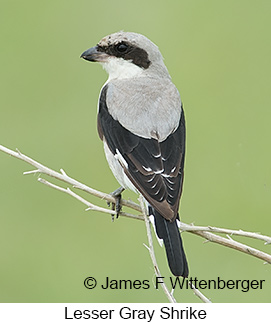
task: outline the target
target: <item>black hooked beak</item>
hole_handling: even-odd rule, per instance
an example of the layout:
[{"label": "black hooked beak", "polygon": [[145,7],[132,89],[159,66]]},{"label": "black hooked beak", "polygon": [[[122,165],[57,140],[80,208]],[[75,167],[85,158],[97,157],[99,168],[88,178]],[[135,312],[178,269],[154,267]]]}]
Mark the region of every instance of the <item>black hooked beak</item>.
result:
[{"label": "black hooked beak", "polygon": [[96,62],[104,62],[106,60],[107,56],[104,52],[98,50],[98,46],[94,46],[94,47],[88,49],[81,54],[80,58],[82,58],[89,61]]}]

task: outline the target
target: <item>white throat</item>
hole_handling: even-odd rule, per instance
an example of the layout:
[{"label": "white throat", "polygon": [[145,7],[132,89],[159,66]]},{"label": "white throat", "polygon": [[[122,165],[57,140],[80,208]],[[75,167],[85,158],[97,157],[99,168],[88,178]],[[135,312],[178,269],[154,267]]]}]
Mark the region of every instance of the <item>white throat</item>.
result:
[{"label": "white throat", "polygon": [[103,68],[106,70],[109,75],[108,81],[112,80],[113,79],[122,79],[136,77],[140,75],[143,71],[140,67],[136,65],[129,61],[122,59],[123,58],[109,57],[107,61],[102,63]]}]

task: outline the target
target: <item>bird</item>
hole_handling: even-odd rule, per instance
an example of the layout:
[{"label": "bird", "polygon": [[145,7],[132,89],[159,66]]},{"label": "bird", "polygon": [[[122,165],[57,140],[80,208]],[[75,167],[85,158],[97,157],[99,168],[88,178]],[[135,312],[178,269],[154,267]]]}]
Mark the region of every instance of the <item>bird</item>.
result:
[{"label": "bird", "polygon": [[82,53],[80,57],[88,61],[100,63],[109,75],[99,94],[97,125],[99,137],[103,142],[106,159],[113,174],[121,186],[114,196],[119,196],[124,189],[130,189],[142,195],[148,208],[148,214],[153,221],[157,237],[164,242],[169,268],[174,276],[188,277],[188,265],[179,229],[179,215],[178,210],[183,187],[186,133],[184,112],[179,92],[173,83],[158,47],[150,40],[142,34],[121,31],[106,36],[99,41],[97,45],[88,49]]}]

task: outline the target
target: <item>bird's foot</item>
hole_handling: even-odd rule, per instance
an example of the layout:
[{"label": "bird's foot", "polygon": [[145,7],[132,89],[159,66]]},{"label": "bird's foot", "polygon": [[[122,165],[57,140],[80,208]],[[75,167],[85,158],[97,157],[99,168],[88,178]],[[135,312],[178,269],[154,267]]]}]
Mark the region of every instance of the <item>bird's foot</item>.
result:
[{"label": "bird's foot", "polygon": [[[120,187],[114,191],[109,194],[116,199],[115,200],[114,204],[112,201],[112,210],[115,210],[116,212],[116,218],[118,218],[122,208],[121,201],[121,195],[124,190],[124,188],[122,187]],[[112,214],[112,221],[114,221],[114,214]],[[110,206],[110,202],[107,202],[108,206]]]}]

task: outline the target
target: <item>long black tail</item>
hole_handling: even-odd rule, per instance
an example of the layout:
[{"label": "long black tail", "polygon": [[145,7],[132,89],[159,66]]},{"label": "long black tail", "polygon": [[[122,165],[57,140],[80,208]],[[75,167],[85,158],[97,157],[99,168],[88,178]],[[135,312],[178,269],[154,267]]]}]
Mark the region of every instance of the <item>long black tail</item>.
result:
[{"label": "long black tail", "polygon": [[170,222],[160,215],[161,214],[151,207],[149,207],[149,214],[154,215],[156,232],[159,238],[163,240],[165,247],[169,266],[171,271],[173,275],[178,276],[188,277],[188,266],[183,246],[182,241],[176,220],[174,222]]}]

